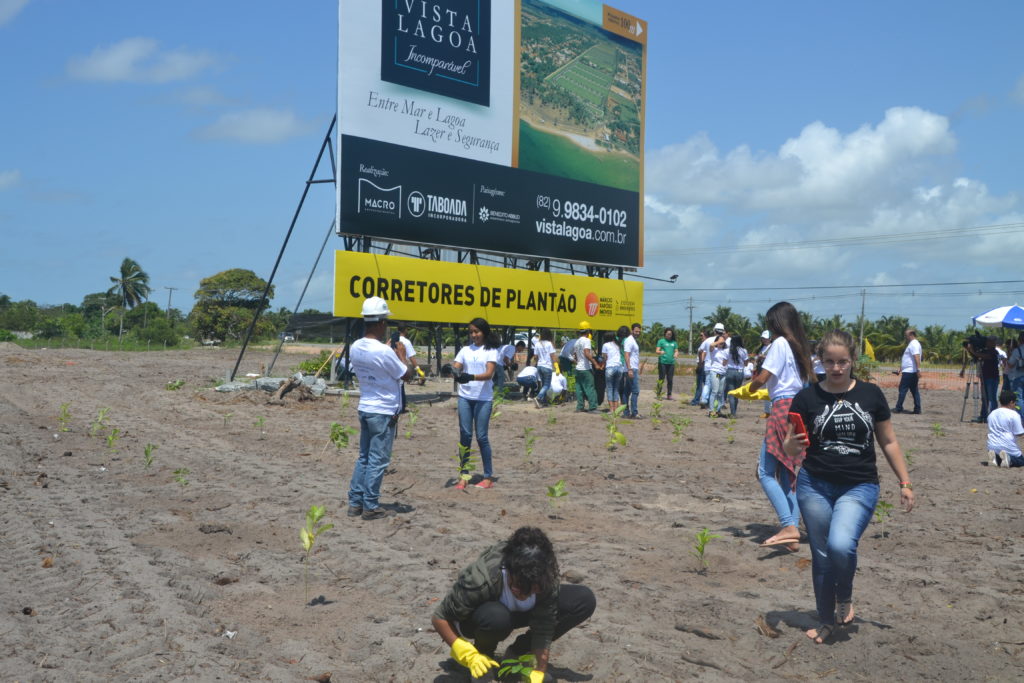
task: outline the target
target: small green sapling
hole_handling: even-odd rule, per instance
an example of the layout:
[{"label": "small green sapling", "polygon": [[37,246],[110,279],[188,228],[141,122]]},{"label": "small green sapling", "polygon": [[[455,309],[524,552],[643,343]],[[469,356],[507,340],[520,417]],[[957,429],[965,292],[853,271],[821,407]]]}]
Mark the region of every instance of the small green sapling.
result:
[{"label": "small green sapling", "polygon": [[305,592],[305,600],[307,605],[309,604],[308,589],[308,568],[311,551],[318,536],[335,526],[332,524],[319,524],[324,516],[326,511],[324,506],[311,505],[305,516],[305,524],[300,530],[300,537],[305,554],[305,570],[304,574]]},{"label": "small green sapling", "polygon": [[694,549],[692,553],[698,560],[701,566],[699,573],[705,573],[709,565],[706,556],[706,548],[709,542],[716,538],[720,538],[720,535],[711,533],[707,527],[695,534],[695,541],[692,547]]}]

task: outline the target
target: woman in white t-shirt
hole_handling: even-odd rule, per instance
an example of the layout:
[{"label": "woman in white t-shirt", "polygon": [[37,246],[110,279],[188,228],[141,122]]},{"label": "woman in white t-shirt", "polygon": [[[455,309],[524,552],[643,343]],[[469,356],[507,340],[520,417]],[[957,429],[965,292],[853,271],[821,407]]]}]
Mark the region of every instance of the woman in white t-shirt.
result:
[{"label": "woman in white t-shirt", "polygon": [[708,403],[709,417],[724,417],[725,399],[725,378],[729,357],[729,347],[726,335],[720,333],[709,347],[709,354],[711,362],[706,371],[710,374],[710,390]]},{"label": "woman in white t-shirt", "polygon": [[[744,383],[745,369],[748,358],[748,353],[743,344],[742,335],[734,334],[731,338],[729,347],[724,385],[726,395],[731,391],[737,389]],[[730,410],[730,417],[736,417],[739,399],[733,396],[728,396],[728,402]]]},{"label": "woman in white t-shirt", "polygon": [[[491,449],[488,437],[489,420],[491,415],[493,392],[492,379],[497,367],[497,354],[498,340],[492,333],[487,320],[476,318],[469,323],[470,344],[461,348],[452,364],[458,384],[458,407],[461,474],[467,474],[466,464],[469,460],[469,451],[474,430],[484,471],[484,478],[474,485],[478,488],[492,488],[494,484]],[[462,490],[467,486],[467,480],[460,477],[454,488]]]},{"label": "woman in white t-shirt", "polygon": [[766,422],[766,435],[759,454],[758,478],[779,519],[781,530],[762,543],[762,547],[781,545],[794,552],[799,549],[799,528],[800,514],[795,492],[796,473],[802,461],[802,456],[792,457],[787,454],[782,445],[789,427],[789,408],[793,398],[807,383],[816,380],[810,358],[810,347],[798,312],[790,302],[780,302],[769,308],[765,318],[772,340],[759,371],[748,386],[752,393],[767,385],[772,406],[771,413]]},{"label": "woman in white t-shirt", "polygon": [[620,390],[622,377],[625,372],[625,366],[623,362],[623,353],[616,339],[615,333],[609,332],[604,335],[604,343],[601,348],[601,352],[605,360],[605,392],[610,412],[614,414],[621,402]]},{"label": "woman in white t-shirt", "polygon": [[553,334],[550,328],[540,329],[539,340],[535,345],[536,366],[540,377],[541,388],[535,402],[538,408],[543,407],[548,404],[553,374],[561,374],[558,362],[558,356],[553,343]]}]

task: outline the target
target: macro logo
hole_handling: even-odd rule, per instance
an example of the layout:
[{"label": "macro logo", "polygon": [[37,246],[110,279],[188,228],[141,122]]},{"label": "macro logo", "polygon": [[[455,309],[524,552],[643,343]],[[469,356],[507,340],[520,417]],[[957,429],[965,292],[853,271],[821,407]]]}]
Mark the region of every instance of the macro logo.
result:
[{"label": "macro logo", "polygon": [[490,84],[491,20],[491,0],[381,0],[382,8],[380,76],[381,80],[489,107]]},{"label": "macro logo", "polygon": [[598,295],[593,292],[589,292],[585,299],[584,307],[586,314],[590,317],[597,315],[600,303]]},{"label": "macro logo", "polygon": [[490,215],[490,210],[485,206],[480,208],[478,213],[480,221],[484,223],[488,222]]},{"label": "macro logo", "polygon": [[384,188],[365,178],[360,178],[358,184],[357,213],[365,213],[396,217],[401,218],[402,186],[398,185],[390,188]]},{"label": "macro logo", "polygon": [[414,217],[418,218],[422,216],[426,208],[426,201],[424,196],[420,191],[416,190],[409,194],[407,200],[409,213]]}]

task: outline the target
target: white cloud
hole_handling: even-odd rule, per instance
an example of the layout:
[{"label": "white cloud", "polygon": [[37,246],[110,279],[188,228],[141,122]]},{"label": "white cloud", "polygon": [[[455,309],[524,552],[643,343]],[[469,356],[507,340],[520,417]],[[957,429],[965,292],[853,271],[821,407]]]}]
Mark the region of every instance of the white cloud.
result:
[{"label": "white cloud", "polygon": [[88,81],[149,83],[163,83],[188,79],[216,63],[216,58],[209,52],[181,48],[161,51],[155,39],[142,37],[126,38],[114,45],[98,47],[87,57],[73,57],[68,63],[67,72],[74,79]]},{"label": "white cloud", "polygon": [[0,0],[0,27],[13,20],[28,3],[30,0]]},{"label": "white cloud", "polygon": [[215,88],[207,86],[199,86],[187,89],[177,94],[178,101],[196,109],[227,106],[238,103],[228,97]]},{"label": "white cloud", "polygon": [[225,114],[212,124],[197,131],[198,136],[205,139],[223,139],[246,143],[276,143],[294,137],[306,134],[313,129],[312,123],[301,121],[292,111],[259,108]]},{"label": "white cloud", "polygon": [[19,183],[21,178],[21,174],[20,170],[14,169],[12,170],[0,171],[0,190],[7,189],[13,187]]}]

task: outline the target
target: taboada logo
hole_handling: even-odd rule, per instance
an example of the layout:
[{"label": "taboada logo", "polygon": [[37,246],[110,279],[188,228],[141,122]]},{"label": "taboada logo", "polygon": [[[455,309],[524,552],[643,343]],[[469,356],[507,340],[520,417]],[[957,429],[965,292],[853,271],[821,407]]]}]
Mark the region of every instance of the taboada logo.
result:
[{"label": "taboada logo", "polygon": [[491,0],[382,0],[382,11],[380,80],[438,94],[489,107],[491,32]]},{"label": "taboada logo", "polygon": [[360,178],[358,184],[358,213],[369,213],[396,217],[401,218],[402,186],[398,185],[390,188],[382,188],[366,178]]},{"label": "taboada logo", "polygon": [[584,306],[586,314],[590,317],[597,315],[599,308],[599,298],[597,294],[591,291],[586,297]]}]

